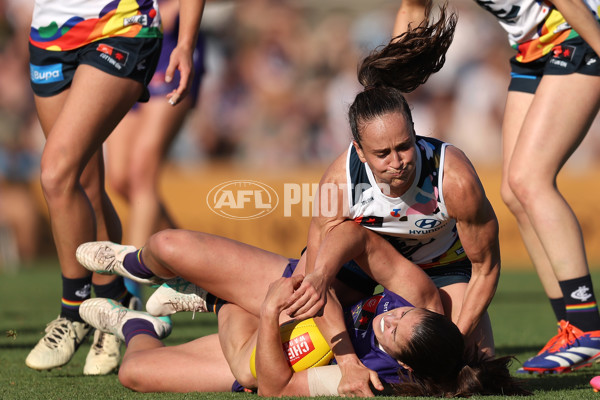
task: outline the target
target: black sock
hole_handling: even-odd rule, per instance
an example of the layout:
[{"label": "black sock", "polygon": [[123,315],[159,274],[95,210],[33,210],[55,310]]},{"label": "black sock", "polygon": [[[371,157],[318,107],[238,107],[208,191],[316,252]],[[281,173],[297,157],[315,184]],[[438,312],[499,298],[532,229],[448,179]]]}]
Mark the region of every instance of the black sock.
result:
[{"label": "black sock", "polygon": [[223,305],[227,304],[227,302],[209,293],[207,293],[206,299],[207,307],[209,312],[214,312],[217,316],[219,312]]},{"label": "black sock", "polygon": [[600,330],[600,316],[593,290],[593,286],[589,273],[587,276],[559,282],[565,303],[567,321],[581,330],[585,332],[590,331]]},{"label": "black sock", "polygon": [[60,316],[73,321],[83,322],[83,321],[79,314],[79,308],[82,302],[90,298],[91,288],[91,275],[88,277],[73,279],[66,278],[62,275],[62,291],[63,291],[61,303],[61,311]]},{"label": "black sock", "polygon": [[563,297],[554,299],[551,298],[549,299],[550,303],[555,315],[557,322],[559,322],[562,320],[567,320],[565,304],[564,299]]},{"label": "black sock", "polygon": [[110,283],[102,285],[93,285],[96,297],[113,299],[119,302],[127,307],[132,296],[125,287],[124,280],[122,277],[118,276],[117,278]]}]

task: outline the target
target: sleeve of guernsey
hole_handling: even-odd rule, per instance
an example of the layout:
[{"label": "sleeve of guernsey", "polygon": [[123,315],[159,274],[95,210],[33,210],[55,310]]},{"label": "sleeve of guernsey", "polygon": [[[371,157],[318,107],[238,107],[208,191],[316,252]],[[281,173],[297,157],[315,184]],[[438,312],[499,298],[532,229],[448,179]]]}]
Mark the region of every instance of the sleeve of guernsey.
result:
[{"label": "sleeve of guernsey", "polygon": [[311,397],[318,396],[337,396],[338,393],[337,389],[342,377],[341,371],[338,365],[326,365],[328,366],[316,367],[307,369],[308,384]]}]

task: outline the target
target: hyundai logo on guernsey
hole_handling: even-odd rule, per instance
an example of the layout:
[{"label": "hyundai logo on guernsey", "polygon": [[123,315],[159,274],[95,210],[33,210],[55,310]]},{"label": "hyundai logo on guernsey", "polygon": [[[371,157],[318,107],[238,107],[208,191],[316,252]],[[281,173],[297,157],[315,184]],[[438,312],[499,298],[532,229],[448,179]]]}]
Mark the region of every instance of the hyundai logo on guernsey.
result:
[{"label": "hyundai logo on guernsey", "polygon": [[208,207],[215,213],[226,218],[232,219],[245,220],[260,218],[269,214],[277,207],[279,200],[278,196],[274,189],[264,183],[248,180],[236,180],[226,182],[213,187],[209,192],[206,199]]},{"label": "hyundai logo on guernsey", "polygon": [[431,219],[420,219],[415,222],[415,226],[416,226],[422,229],[432,229],[436,227],[441,224],[441,220]]},{"label": "hyundai logo on guernsey", "polygon": [[41,66],[30,64],[31,81],[36,84],[47,84],[61,81],[64,79],[62,69],[62,63],[58,63],[60,64],[56,64]]}]

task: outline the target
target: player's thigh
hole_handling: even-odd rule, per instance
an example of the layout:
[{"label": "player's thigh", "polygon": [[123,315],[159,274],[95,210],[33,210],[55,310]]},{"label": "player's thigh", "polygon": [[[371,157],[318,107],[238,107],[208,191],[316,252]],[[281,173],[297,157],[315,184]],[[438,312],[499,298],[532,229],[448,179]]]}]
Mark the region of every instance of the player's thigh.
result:
[{"label": "player's thigh", "polygon": [[549,179],[553,180],[555,174],[564,164],[584,138],[600,107],[600,77],[574,73],[569,75],[546,75],[541,80],[522,126],[511,162],[511,169],[520,170],[526,169],[531,180]]},{"label": "player's thigh", "polygon": [[139,107],[140,119],[139,123],[140,129],[140,134],[136,136],[136,148],[140,148],[145,152],[151,153],[156,158],[161,159],[165,154],[174,137],[179,133],[187,116],[191,106],[191,99],[185,98],[176,106],[171,106],[164,98],[156,97]]},{"label": "player's thigh", "polygon": [[235,304],[226,304],[221,309],[219,313],[219,337],[224,356],[227,360],[235,378],[243,386],[249,388],[256,387],[256,380],[252,375],[250,369],[250,361],[252,353],[256,346],[258,323],[258,318]]},{"label": "player's thigh", "polygon": [[34,99],[37,113],[44,135],[47,137],[52,129],[62,109],[68,95],[69,89],[67,89],[60,93],[50,97],[43,97],[34,95]]},{"label": "player's thigh", "polygon": [[158,174],[173,141],[180,132],[189,108],[189,99],[185,98],[182,103],[172,107],[164,98],[156,98],[140,106],[138,112],[138,125],[133,136],[131,146],[137,150],[129,155],[129,180],[132,190],[151,190],[156,184]]},{"label": "player's thigh", "polygon": [[131,161],[132,153],[136,153],[138,150],[135,146],[136,140],[138,136],[143,136],[143,131],[139,128],[141,123],[140,118],[139,106],[127,113],[107,139],[105,143],[106,157],[105,156],[108,182],[120,192],[126,191],[128,183],[127,177]]},{"label": "player's thigh", "polygon": [[502,127],[502,141],[503,149],[502,153],[503,159],[503,176],[506,176],[506,169],[509,164],[511,158],[522,126],[532,101],[533,101],[533,94],[516,91],[509,91],[507,97],[504,113]]},{"label": "player's thigh", "polygon": [[120,378],[133,382],[143,391],[182,392],[230,391],[234,379],[220,346],[218,334],[211,334],[180,345],[162,347],[134,353],[124,358]]},{"label": "player's thigh", "polygon": [[80,65],[75,73],[72,83],[62,107],[47,138],[46,149],[50,147],[57,153],[66,157],[83,158],[86,162],[102,144],[139,97],[143,89],[142,83],[126,78],[117,77],[87,65]]},{"label": "player's thigh", "polygon": [[144,250],[144,260],[164,265],[175,274],[207,290],[218,297],[241,306],[255,315],[259,315],[261,305],[271,282],[281,277],[290,260],[285,257],[253,246],[230,239],[205,233],[186,230],[166,230],[153,235]]}]

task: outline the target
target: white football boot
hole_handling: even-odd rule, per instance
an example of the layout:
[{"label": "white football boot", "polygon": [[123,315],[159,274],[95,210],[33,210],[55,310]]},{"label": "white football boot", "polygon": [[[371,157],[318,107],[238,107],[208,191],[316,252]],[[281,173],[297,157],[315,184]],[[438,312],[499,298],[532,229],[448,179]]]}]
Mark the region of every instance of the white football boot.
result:
[{"label": "white football boot", "polygon": [[160,318],[152,316],[145,312],[132,310],[124,307],[116,301],[110,299],[100,298],[93,298],[83,302],[79,311],[81,317],[93,327],[103,332],[113,334],[124,342],[125,338],[122,329],[126,322],[135,319],[143,319],[152,323],[155,332],[159,338],[165,338],[170,334],[172,327],[170,319],[167,317]]},{"label": "white football boot", "polygon": [[208,312],[207,301],[206,303],[207,291],[181,278],[177,277],[169,280],[163,284],[151,295],[146,304],[146,309],[149,314],[156,316],[167,316],[179,312],[186,311],[190,311],[194,313],[192,317],[193,319],[196,312]]},{"label": "white football boot", "polygon": [[[119,364],[121,356],[121,347],[122,341],[114,335],[96,329],[94,333],[93,342],[87,356],[83,371],[84,375],[107,375],[116,369]],[[132,296],[128,306],[133,310],[142,310],[143,305],[139,298]]]},{"label": "white football boot", "polygon": [[31,351],[27,357],[25,362],[28,367],[38,370],[49,370],[64,365],[70,361],[79,346],[91,330],[91,328],[86,322],[71,321],[63,317],[59,317],[48,324],[45,330],[46,334]]}]

